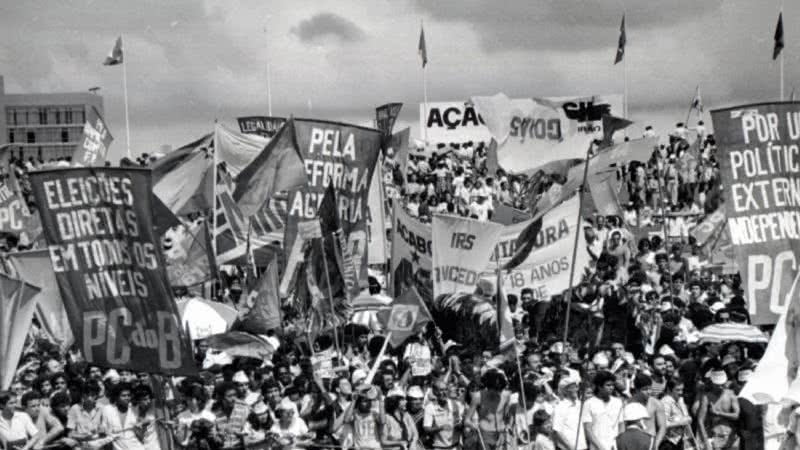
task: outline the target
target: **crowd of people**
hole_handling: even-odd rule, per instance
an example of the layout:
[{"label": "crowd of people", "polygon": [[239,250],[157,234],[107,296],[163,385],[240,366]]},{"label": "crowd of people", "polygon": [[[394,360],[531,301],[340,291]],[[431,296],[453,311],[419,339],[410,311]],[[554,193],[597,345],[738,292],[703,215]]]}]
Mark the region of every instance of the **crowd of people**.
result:
[{"label": "crowd of people", "polygon": [[[687,230],[720,204],[715,142],[700,123],[694,131],[680,124],[646,162],[616,168],[625,213],[615,217],[593,216],[584,229],[593,263],[572,293],[576,325],[563,342],[564,295],[535,299],[531,288],[508,298],[517,338],[514,349],[474,348],[454,342],[432,323],[398,347],[383,351],[385,336],[352,323],[338,336],[322,335],[310,342],[277,333],[268,337],[276,349],[271,359],[234,357],[209,349],[206,341],[195,341],[195,358],[202,370],[198,376],[166,379],[148,374],[97,367],[83,360],[77,351],[55,347],[41,337],[31,339],[10,391],[0,393],[0,441],[7,450],[112,446],[115,450],[166,449],[167,441],[179,447],[207,450],[253,447],[284,448],[432,449],[627,450],[764,449],[763,408],[737,396],[763,353],[763,344],[699,342],[698,331],[713,323],[749,323],[739,277],[709,264],[707,249],[698,246]],[[389,150],[384,158],[383,179],[387,197],[424,222],[438,212],[489,220],[497,204],[530,211],[554,183],[564,183],[565,174],[509,175],[499,168],[491,174],[487,145],[469,143],[432,152],[411,152],[405,162]],[[218,299],[236,302],[237,291],[231,286]],[[639,235],[631,230],[652,228],[657,232]]]}]

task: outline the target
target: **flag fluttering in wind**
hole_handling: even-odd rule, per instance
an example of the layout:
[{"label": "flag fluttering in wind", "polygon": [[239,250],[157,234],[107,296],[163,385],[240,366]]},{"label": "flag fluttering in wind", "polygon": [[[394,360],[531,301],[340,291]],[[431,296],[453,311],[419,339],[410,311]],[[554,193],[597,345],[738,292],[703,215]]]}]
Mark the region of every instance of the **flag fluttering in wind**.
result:
[{"label": "flag fluttering in wind", "polygon": [[782,11],[779,15],[778,20],[775,31],[774,38],[773,60],[777,59],[781,52],[784,47],[784,37],[782,15]]},{"label": "flag fluttering in wind", "polygon": [[122,64],[123,62],[123,58],[122,39],[120,35],[116,41],[114,46],[110,53],[106,58],[103,63],[103,65],[109,65],[107,66]]},{"label": "flag fluttering in wind", "polygon": [[696,91],[694,97],[692,101],[691,108],[697,110],[699,114],[700,112],[702,115],[703,109],[703,105],[700,88],[701,87],[697,86]]},{"label": "flag fluttering in wind", "polygon": [[618,41],[618,46],[615,57],[614,64],[616,64],[622,61],[624,57],[626,42],[625,17],[623,13],[620,28],[620,33]]},{"label": "flag fluttering in wind", "polygon": [[424,33],[424,28],[421,27],[421,31],[419,41],[418,48],[418,52],[420,56],[422,63],[422,67],[424,68],[428,62],[427,53],[426,43]]}]

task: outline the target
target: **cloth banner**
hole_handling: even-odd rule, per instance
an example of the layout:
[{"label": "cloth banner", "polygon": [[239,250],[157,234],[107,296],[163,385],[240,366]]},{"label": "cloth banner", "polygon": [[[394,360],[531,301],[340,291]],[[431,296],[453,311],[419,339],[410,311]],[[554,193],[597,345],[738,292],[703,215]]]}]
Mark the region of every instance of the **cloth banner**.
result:
[{"label": "cloth banner", "polygon": [[393,226],[391,264],[391,279],[394,298],[414,287],[422,298],[427,301],[433,299],[432,264],[432,233],[431,226],[420,222],[412,217],[400,206],[399,202],[395,202],[393,218]]},{"label": "cloth banner", "polygon": [[615,96],[563,97],[519,99],[513,100],[501,93],[491,97],[473,97],[473,102],[491,135],[498,142],[497,155],[499,165],[506,170],[517,173],[525,172],[553,161],[574,158],[585,158],[588,149],[593,140],[603,138],[603,116],[611,113],[612,105],[622,104]]},{"label": "cloth banner", "polygon": [[297,236],[297,225],[300,221],[315,220],[326,189],[331,182],[334,187],[342,229],[355,265],[359,285],[364,289],[367,285],[368,242],[367,233],[368,197],[371,180],[381,147],[381,134],[378,130],[340,123],[316,120],[294,119],[295,141],[304,164],[307,178],[307,185],[290,189],[287,200],[288,210],[284,249],[292,249]]},{"label": "cloth banner", "polygon": [[234,131],[219,123],[215,125],[214,146],[217,162],[225,162],[226,171],[234,177],[257,157],[269,143],[270,139],[256,134],[245,134]]},{"label": "cloth banner", "polygon": [[[523,262],[512,270],[503,272],[503,289],[506,294],[516,294],[519,298],[522,288],[531,287],[534,292],[534,298],[547,300],[552,296],[560,293],[569,287],[569,276],[575,233],[579,233],[579,239],[576,263],[576,274],[580,276],[591,261],[582,227],[578,220],[579,200],[577,195],[542,216],[542,225],[535,241],[534,248]],[[498,251],[501,265],[505,265],[513,256],[519,234],[532,221],[528,221],[506,227],[498,243]],[[497,259],[492,255],[491,261],[483,278],[494,282],[494,270],[497,266]]]},{"label": "cloth banner", "polygon": [[261,116],[249,116],[237,118],[241,133],[258,135],[263,137],[270,138],[274,136],[286,122],[286,118],[281,117]]},{"label": "cloth banner", "polygon": [[35,298],[40,291],[39,288],[17,279],[11,278],[4,274],[0,273],[0,362],[0,390],[7,390],[12,383],[24,346],[25,341],[30,329],[35,309]]},{"label": "cloth banner", "polygon": [[0,231],[14,234],[20,236],[21,240],[27,239],[29,244],[33,242],[42,234],[42,227],[38,214],[31,214],[27,206],[20,196],[13,192],[7,184],[0,184]]},{"label": "cloth banner", "polygon": [[210,241],[208,225],[204,219],[188,224],[181,224],[168,230],[162,238],[162,246],[164,253],[169,281],[171,286],[193,286],[214,278],[215,271],[214,266],[213,252],[210,246]]},{"label": "cloth banner", "polygon": [[714,212],[708,215],[689,232],[696,240],[698,246],[704,246],[709,240],[711,238],[717,235],[726,222],[726,212],[725,205],[721,204]]},{"label": "cloth banner", "polygon": [[368,264],[385,264],[387,259],[386,240],[385,214],[383,189],[382,164],[379,159],[376,166],[370,185],[368,207],[368,258]]},{"label": "cloth banner", "polygon": [[38,171],[30,174],[30,181],[36,202],[39,206],[53,269],[76,341],[88,363],[140,372],[179,374],[196,373],[192,350],[181,325],[166,273],[164,259],[152,222],[151,189],[151,172],[146,169],[95,168],[74,168]]},{"label": "cloth banner", "polygon": [[96,108],[92,106],[89,110],[87,115],[87,119],[83,129],[83,135],[80,143],[75,150],[72,159],[73,165],[84,166],[103,166],[106,160],[108,149],[114,139]]},{"label": "cloth banner", "polygon": [[490,132],[484,124],[483,118],[479,116],[475,108],[467,102],[431,102],[420,104],[420,129],[424,130],[419,134],[424,137],[429,145],[457,143],[461,144],[467,142],[489,142],[492,137]]},{"label": "cloth banner", "polygon": [[774,324],[789,302],[790,289],[800,267],[796,255],[800,254],[800,198],[797,193],[800,182],[799,146],[800,142],[800,102],[783,102],[746,105],[712,111],[713,127],[717,141],[721,180],[724,190],[727,218],[726,222],[742,277],[744,293],[753,325]]},{"label": "cloth banner", "polygon": [[29,251],[8,253],[8,259],[16,277],[41,289],[34,299],[36,303],[36,314],[45,332],[57,342],[63,348],[67,348],[75,341],[71,330],[63,301],[61,297],[48,250],[44,249],[38,249]]},{"label": "cloth banner", "polygon": [[280,298],[278,292],[278,262],[276,254],[253,286],[248,288],[239,306],[240,313],[237,321],[231,329],[258,334],[265,334],[269,331],[281,328]]},{"label": "cloth banner", "polygon": [[487,222],[463,218],[456,216],[434,215],[432,225],[433,243],[434,243],[432,259],[434,280],[434,299],[444,294],[463,293],[472,293],[480,278],[481,273],[486,267],[486,262],[493,253],[497,242],[505,227],[495,222]]},{"label": "cloth banner", "polygon": [[389,103],[384,105],[383,105],[376,108],[376,128],[380,130],[384,136],[391,136],[394,125],[404,103]]},{"label": "cloth banner", "polygon": [[531,214],[526,211],[520,210],[498,202],[494,206],[494,212],[491,220],[504,225],[510,225],[527,221],[531,219]]}]

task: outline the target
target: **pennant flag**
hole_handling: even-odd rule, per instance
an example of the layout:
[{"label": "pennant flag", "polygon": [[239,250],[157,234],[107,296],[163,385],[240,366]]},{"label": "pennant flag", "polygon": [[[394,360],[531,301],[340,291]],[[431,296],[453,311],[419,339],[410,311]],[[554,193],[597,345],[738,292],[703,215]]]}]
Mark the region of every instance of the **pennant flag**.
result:
[{"label": "pennant flag", "polygon": [[11,267],[17,278],[31,285],[38,286],[41,290],[34,298],[36,305],[36,315],[45,333],[63,348],[67,348],[73,343],[74,339],[68,320],[63,301],[58,287],[49,252],[46,248],[29,251],[8,253],[8,259]]},{"label": "pennant flag", "polygon": [[153,219],[155,231],[157,236],[163,236],[170,228],[180,226],[181,222],[178,218],[161,200],[154,192],[151,196],[153,211]]},{"label": "pennant flag", "polygon": [[422,67],[425,68],[428,61],[426,43],[424,33],[424,29],[421,25],[421,30],[418,47],[418,52],[422,62]]},{"label": "pennant flag", "polygon": [[72,159],[73,165],[86,166],[103,166],[106,160],[108,149],[113,140],[113,136],[110,133],[104,121],[93,105],[88,111],[86,123],[83,128],[83,136],[80,143],[76,148]]},{"label": "pennant flag", "polygon": [[431,314],[416,289],[412,287],[408,289],[395,299],[390,309],[385,309],[378,311],[377,315],[378,319],[384,328],[391,332],[390,345],[395,348],[399,347],[411,336],[422,330],[426,324],[433,321]]},{"label": "pennant flag", "polygon": [[617,51],[616,51],[614,63],[615,65],[623,60],[625,52],[625,47],[627,42],[626,38],[625,21],[625,15],[623,14],[620,27],[620,33],[619,35]]},{"label": "pennant flag", "polygon": [[165,258],[168,276],[171,286],[193,286],[215,278],[213,253],[211,249],[207,222],[203,219],[187,225],[181,224],[168,230],[162,238],[162,246]]},{"label": "pennant flag", "polygon": [[123,63],[123,57],[122,38],[120,35],[117,39],[113,48],[109,54],[104,60],[103,65],[111,66],[121,64]]},{"label": "pennant flag", "polygon": [[599,182],[594,182],[589,185],[592,198],[597,213],[604,216],[614,216],[623,217],[623,212],[617,196],[616,179],[613,175]]},{"label": "pennant flag", "polygon": [[[41,218],[54,272],[76,342],[88,363],[107,367],[143,372],[183,375],[197,374],[190,343],[180,323],[152,218],[152,182],[150,170],[126,168],[69,168],[37,171],[30,173],[30,183]],[[90,202],[76,200],[79,191],[91,198]],[[89,219],[93,226],[87,226],[81,217]],[[65,196],[53,196],[51,192],[62,192]],[[125,219],[109,221],[105,216]],[[90,248],[92,252],[81,252],[80,248]]]},{"label": "pennant flag", "polygon": [[241,331],[257,334],[265,334],[269,331],[277,329],[281,327],[280,297],[278,291],[278,263],[277,254],[275,254],[260,277],[248,288],[247,292],[243,294],[241,303],[238,307],[240,313],[239,317],[232,327],[232,330]]},{"label": "pennant flag", "polygon": [[613,136],[616,131],[622,130],[634,123],[627,119],[618,117],[608,114],[602,116],[603,128],[603,138],[601,146],[606,147],[613,144]]},{"label": "pennant flag", "polygon": [[781,52],[784,47],[784,36],[782,16],[782,11],[779,15],[775,31],[774,38],[773,60],[777,59]]},{"label": "pennant flag", "polygon": [[703,110],[703,104],[699,84],[696,88],[696,91],[694,97],[692,101],[691,108],[698,111],[698,113],[702,114]]},{"label": "pennant flag", "polygon": [[0,361],[4,361],[0,366],[0,390],[7,390],[12,383],[24,346],[26,338],[30,329],[35,310],[35,298],[40,291],[38,287],[0,273]]},{"label": "pennant flag", "polygon": [[495,248],[496,243],[505,227],[495,222],[485,222],[472,219],[467,219],[456,216],[434,215],[432,223],[433,243],[433,251],[434,299],[445,294],[455,294],[472,293],[480,280],[480,276]]},{"label": "pennant flag", "polygon": [[295,120],[291,117],[259,155],[247,165],[236,177],[236,185],[233,195],[244,217],[250,218],[263,207],[266,200],[272,198],[274,194],[282,191],[301,187],[307,183],[306,173],[302,158],[299,153],[295,131]]}]

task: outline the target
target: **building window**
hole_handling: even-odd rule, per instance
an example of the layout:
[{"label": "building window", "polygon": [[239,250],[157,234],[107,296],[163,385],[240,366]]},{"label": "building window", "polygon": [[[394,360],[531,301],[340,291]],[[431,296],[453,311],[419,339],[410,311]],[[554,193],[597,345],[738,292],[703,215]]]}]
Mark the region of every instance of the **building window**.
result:
[{"label": "building window", "polygon": [[66,143],[69,142],[69,132],[67,128],[62,128],[61,131],[61,141],[62,143]]},{"label": "building window", "polygon": [[72,122],[73,117],[71,109],[67,108],[65,111],[65,116],[64,120],[66,124],[71,124]]},{"label": "building window", "polygon": [[8,142],[10,143],[14,143],[14,132],[13,130],[9,130],[8,135]]},{"label": "building window", "polygon": [[28,131],[27,134],[27,143],[35,143],[36,141],[35,132],[33,131]]},{"label": "building window", "polygon": [[48,123],[47,110],[46,108],[40,108],[38,111],[39,120],[39,124],[46,124]]}]

